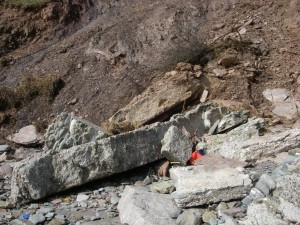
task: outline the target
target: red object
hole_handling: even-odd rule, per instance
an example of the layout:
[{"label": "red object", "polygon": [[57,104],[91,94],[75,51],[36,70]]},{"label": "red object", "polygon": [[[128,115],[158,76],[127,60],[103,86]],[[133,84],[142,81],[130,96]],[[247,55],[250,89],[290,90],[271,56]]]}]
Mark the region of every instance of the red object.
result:
[{"label": "red object", "polygon": [[190,164],[194,164],[194,162],[195,160],[203,157],[198,151],[194,151],[191,156],[189,160]]}]

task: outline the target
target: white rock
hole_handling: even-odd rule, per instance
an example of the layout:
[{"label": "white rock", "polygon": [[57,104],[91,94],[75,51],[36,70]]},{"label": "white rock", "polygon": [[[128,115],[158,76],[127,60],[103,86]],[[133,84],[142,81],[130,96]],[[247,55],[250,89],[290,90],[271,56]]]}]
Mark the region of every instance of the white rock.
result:
[{"label": "white rock", "polygon": [[267,89],[264,91],[263,92],[263,96],[268,100],[272,102],[284,101],[285,100],[290,96],[290,92],[287,90],[282,88],[278,88],[276,89]]},{"label": "white rock", "polygon": [[89,199],[89,196],[84,194],[79,194],[76,199],[77,202],[80,202],[85,201]]},{"label": "white rock", "polygon": [[192,166],[188,167],[174,167],[170,169],[170,174],[171,178],[174,182],[176,189],[176,191],[171,194],[175,200],[176,204],[180,207],[190,207],[197,206],[240,198],[241,198],[249,192],[251,185],[246,185],[249,178],[248,175],[242,173],[238,170],[234,168],[230,168],[218,169],[210,171],[205,170],[205,167],[201,166]]},{"label": "white rock", "polygon": [[122,224],[126,223],[130,224],[153,225],[176,225],[176,220],[171,218],[171,215],[178,211],[179,209],[174,202],[170,195],[160,194],[145,191],[145,190],[130,186],[126,186],[118,205],[119,216]]},{"label": "white rock", "polygon": [[17,144],[23,145],[26,146],[31,146],[38,145],[43,143],[43,138],[41,134],[39,134],[35,126],[34,125],[30,125],[20,129],[19,132],[16,133],[8,136],[7,139]]}]

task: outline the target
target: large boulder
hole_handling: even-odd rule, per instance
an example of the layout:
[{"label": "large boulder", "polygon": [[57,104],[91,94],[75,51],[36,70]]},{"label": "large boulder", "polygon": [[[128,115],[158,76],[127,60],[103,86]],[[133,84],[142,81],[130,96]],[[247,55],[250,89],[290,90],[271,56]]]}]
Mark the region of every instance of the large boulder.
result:
[{"label": "large boulder", "polygon": [[176,191],[171,194],[175,200],[176,204],[180,207],[191,207],[231,200],[243,198],[251,188],[252,182],[248,175],[243,173],[240,169],[234,168],[235,164],[233,163],[228,165],[224,164],[218,168],[210,166],[200,165],[185,167],[177,167],[171,168],[170,173],[171,178],[174,182],[176,189]]},{"label": "large boulder", "polygon": [[35,146],[40,145],[44,142],[43,137],[38,131],[34,125],[29,125],[22,128],[16,133],[8,136],[7,138],[8,140],[20,145],[27,146]]},{"label": "large boulder", "polygon": [[152,127],[138,130],[120,135],[114,136],[65,149],[61,150],[53,149],[37,155],[33,158],[27,161],[22,165],[15,168],[12,177],[12,186],[11,195],[13,202],[26,202],[39,199],[51,194],[83,184],[93,180],[106,177],[118,173],[152,162],[161,158],[160,150],[161,146],[160,142],[169,125],[163,123]]},{"label": "large boulder", "polygon": [[195,66],[185,63],[179,63],[174,71],[166,73],[166,74],[158,83],[154,83],[141,94],[136,97],[126,106],[115,113],[109,120],[114,123],[125,122],[123,121],[129,122],[137,126],[140,126],[156,120],[163,120],[169,117],[170,110],[177,111],[181,109],[184,102],[193,100],[199,98],[204,89],[204,87],[196,75]]},{"label": "large boulder", "polygon": [[178,208],[170,195],[148,192],[142,189],[136,188],[131,186],[127,186],[122,194],[122,196],[118,205],[118,209],[121,222],[123,224],[127,223],[128,224],[159,225],[176,225],[176,220],[171,217],[174,214],[180,210]]}]

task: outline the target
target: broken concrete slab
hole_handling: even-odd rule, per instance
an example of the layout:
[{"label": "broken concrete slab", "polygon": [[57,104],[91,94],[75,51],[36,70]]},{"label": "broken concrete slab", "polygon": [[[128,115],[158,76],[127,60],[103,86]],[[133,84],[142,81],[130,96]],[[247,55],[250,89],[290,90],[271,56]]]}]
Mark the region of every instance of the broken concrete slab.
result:
[{"label": "broken concrete slab", "polygon": [[173,162],[177,162],[181,165],[186,165],[186,164],[190,157],[192,152],[192,148],[193,144],[191,140],[186,136],[185,136],[181,130],[175,126],[171,126],[166,133],[162,141],[161,140],[162,144],[161,154],[166,157],[169,161]]},{"label": "broken concrete slab", "polygon": [[69,149],[59,150],[54,149],[37,155],[20,166],[15,168],[12,177],[12,193],[11,195],[13,202],[26,202],[42,198],[48,195],[80,185],[96,179],[103,178],[113,174],[121,172],[152,162],[161,158],[160,150],[161,146],[160,141],[168,128],[167,124],[162,123],[152,127],[138,130],[131,132],[118,135],[97,141],[75,146]]},{"label": "broken concrete slab", "polygon": [[19,132],[16,133],[8,136],[6,139],[20,145],[27,146],[37,146],[43,144],[44,141],[42,135],[39,133],[34,125],[29,125],[20,129]]},{"label": "broken concrete slab", "polygon": [[[141,128],[137,130],[82,144],[67,149],[53,148],[45,152],[38,154],[32,158],[24,161],[22,165],[15,167],[12,176],[12,192],[11,196],[13,202],[27,202],[45,197],[51,194],[84,184],[91,181],[109,176],[113,174],[123,172],[128,170],[154,161],[162,158],[161,151],[161,141],[170,126],[185,127],[191,132],[199,128],[199,133],[202,134],[208,130],[211,123],[223,117],[223,113],[224,109],[211,104],[207,104],[198,107],[190,111],[183,115],[177,115],[171,118],[169,122],[155,124]],[[60,133],[60,138],[57,138],[58,142],[66,137]],[[61,126],[61,130],[65,130],[62,124],[56,123]],[[68,124],[67,129],[70,129]]]},{"label": "broken concrete slab", "polygon": [[221,169],[213,170],[209,170],[202,166],[191,166],[187,167],[175,167],[170,169],[170,176],[174,183],[177,190],[171,194],[175,200],[176,204],[180,207],[188,207],[199,206],[207,204],[230,200],[243,198],[247,194],[251,187],[252,182],[248,175],[243,173],[238,169],[229,167]]},{"label": "broken concrete slab", "polygon": [[155,225],[176,225],[176,220],[170,216],[179,210],[171,196],[169,195],[154,193],[145,191],[145,190],[130,186],[126,186],[118,205],[119,216],[122,224],[132,224]]},{"label": "broken concrete slab", "polygon": [[66,149],[70,147],[87,143],[105,138],[111,136],[111,134],[103,128],[100,127],[90,122],[70,114],[63,112],[58,116],[55,120],[48,128],[45,134],[45,145],[44,150],[55,149]]},{"label": "broken concrete slab", "polygon": [[190,101],[199,98],[204,88],[197,76],[191,64],[185,63],[179,63],[174,71],[168,72],[158,83],[151,86],[140,95],[136,97],[126,106],[115,113],[109,120],[111,123],[118,123],[126,121],[139,127],[154,121],[162,121],[168,118],[171,110],[178,111],[186,101]]},{"label": "broken concrete slab", "polygon": [[249,111],[245,111],[241,112],[233,112],[223,117],[218,125],[216,133],[220,133],[225,132],[228,130],[238,126],[246,122],[247,122],[248,117],[249,113]]}]

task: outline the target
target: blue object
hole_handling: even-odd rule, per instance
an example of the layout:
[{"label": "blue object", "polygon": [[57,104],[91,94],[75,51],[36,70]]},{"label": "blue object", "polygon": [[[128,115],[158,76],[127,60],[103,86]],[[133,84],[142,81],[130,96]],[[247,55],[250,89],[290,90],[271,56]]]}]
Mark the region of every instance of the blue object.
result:
[{"label": "blue object", "polygon": [[29,219],[30,215],[29,213],[22,215],[22,219],[26,219],[25,220]]},{"label": "blue object", "polygon": [[201,149],[197,151],[199,152],[198,153],[202,155],[204,155],[204,151],[205,150]]}]

